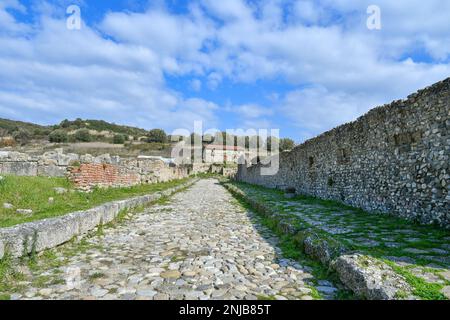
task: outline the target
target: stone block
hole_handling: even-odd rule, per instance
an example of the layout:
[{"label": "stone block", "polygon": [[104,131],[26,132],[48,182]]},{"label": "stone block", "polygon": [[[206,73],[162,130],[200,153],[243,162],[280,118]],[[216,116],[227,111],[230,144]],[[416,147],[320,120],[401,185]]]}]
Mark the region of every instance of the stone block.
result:
[{"label": "stone block", "polygon": [[67,172],[67,167],[63,167],[55,165],[39,165],[37,169],[37,174],[38,176],[55,177],[62,177],[66,176]]},{"label": "stone block", "polygon": [[80,212],[77,213],[79,224],[79,229],[80,235],[86,234],[93,230],[95,228],[100,224],[102,217],[102,210],[98,208],[94,208],[89,210]]},{"label": "stone block", "polygon": [[411,288],[404,278],[393,271],[391,267],[387,265],[383,262],[374,258],[358,254],[344,255],[336,259],[332,266],[336,271],[341,281],[357,295],[370,300],[388,300],[413,298]]},{"label": "stone block", "polygon": [[4,244],[4,250],[8,252],[13,257],[17,258],[29,253],[32,249],[34,241],[35,243],[36,234],[35,229],[29,224],[24,224],[13,227],[0,229],[0,237]]},{"label": "stone block", "polygon": [[78,235],[78,221],[72,216],[65,216],[63,217],[43,220],[35,223],[35,226],[37,234],[35,246],[36,251],[39,252],[51,248],[58,246],[69,241],[77,235]]},{"label": "stone block", "polygon": [[103,209],[102,216],[102,223],[105,224],[109,223],[114,220],[117,216],[119,212],[119,206],[117,203],[113,202],[109,203],[107,203],[103,205],[102,204]]},{"label": "stone block", "polygon": [[4,162],[2,165],[2,173],[5,174],[13,175],[18,176],[36,176],[37,174],[37,169],[38,167],[37,162]]}]

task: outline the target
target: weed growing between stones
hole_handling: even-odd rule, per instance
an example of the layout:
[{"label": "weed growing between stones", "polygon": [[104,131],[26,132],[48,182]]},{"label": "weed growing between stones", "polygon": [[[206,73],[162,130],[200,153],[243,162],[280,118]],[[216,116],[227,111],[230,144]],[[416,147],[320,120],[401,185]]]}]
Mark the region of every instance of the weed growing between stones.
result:
[{"label": "weed growing between stones", "polygon": [[105,276],[104,274],[100,272],[97,272],[89,276],[90,281],[91,280],[100,279],[104,277]]},{"label": "weed growing between stones", "polygon": [[[409,272],[407,268],[399,266],[388,260],[384,260],[387,264],[391,266],[395,272],[403,276],[408,283],[413,287],[413,293],[422,299],[427,300],[446,300],[446,297],[440,292],[444,286],[444,285],[436,283],[429,283],[422,279],[416,276]],[[450,285],[450,281],[446,281],[446,285]]]},{"label": "weed growing between stones", "polygon": [[13,266],[13,260],[9,254],[6,254],[0,261],[0,300],[9,300],[11,293],[16,291],[13,283],[17,283],[24,280],[24,275]]}]

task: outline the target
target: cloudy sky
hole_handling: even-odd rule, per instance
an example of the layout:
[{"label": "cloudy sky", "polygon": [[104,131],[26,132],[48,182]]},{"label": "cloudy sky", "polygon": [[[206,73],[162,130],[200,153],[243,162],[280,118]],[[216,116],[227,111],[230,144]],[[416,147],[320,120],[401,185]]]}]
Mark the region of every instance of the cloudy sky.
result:
[{"label": "cloudy sky", "polygon": [[[300,142],[335,126],[354,119],[372,108],[406,96],[414,91],[450,76],[450,1],[440,0],[321,0],[317,1],[253,0],[155,0],[151,1],[121,0],[96,1],[86,0],[0,0],[0,117],[46,124],[58,123],[65,118],[82,118],[99,119],[148,128],[162,127],[169,132],[177,128],[192,128],[194,120],[203,120],[205,128],[232,129],[280,128],[282,136],[289,136]],[[82,25],[80,30],[68,30],[66,8],[73,3],[81,8]],[[381,30],[368,30],[368,5],[377,5],[381,11]]]}]

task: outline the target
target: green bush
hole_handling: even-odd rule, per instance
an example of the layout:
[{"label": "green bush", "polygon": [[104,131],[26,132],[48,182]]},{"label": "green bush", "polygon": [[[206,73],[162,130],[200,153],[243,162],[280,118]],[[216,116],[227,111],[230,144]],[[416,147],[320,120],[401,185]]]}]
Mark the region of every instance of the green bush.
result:
[{"label": "green bush", "polygon": [[124,144],[126,140],[127,140],[125,136],[121,134],[118,134],[114,136],[113,141],[114,144]]},{"label": "green bush", "polygon": [[154,129],[150,131],[147,136],[148,136],[147,142],[152,143],[167,143],[168,140],[167,135],[163,130],[159,129]]},{"label": "green bush", "polygon": [[66,132],[62,130],[56,130],[52,132],[51,132],[49,136],[49,141],[55,143],[64,143],[68,141],[68,136]]},{"label": "green bush", "polygon": [[88,129],[79,129],[74,135],[75,141],[80,142],[89,142],[93,140],[91,134],[90,134]]},{"label": "green bush", "polygon": [[291,139],[287,138],[284,138],[280,140],[280,151],[285,151],[292,150],[295,146],[295,142]]}]

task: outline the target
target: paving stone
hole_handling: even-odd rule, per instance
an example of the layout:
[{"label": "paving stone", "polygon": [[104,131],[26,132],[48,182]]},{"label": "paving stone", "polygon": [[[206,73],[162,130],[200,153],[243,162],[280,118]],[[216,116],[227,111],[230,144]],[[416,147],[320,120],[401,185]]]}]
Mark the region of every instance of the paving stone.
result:
[{"label": "paving stone", "polygon": [[401,250],[408,253],[419,254],[424,254],[428,252],[425,250],[423,250],[415,248],[408,248]]},{"label": "paving stone", "polygon": [[171,270],[169,271],[163,272],[159,275],[163,278],[166,279],[177,279],[181,277],[181,273],[179,271],[175,270]]},{"label": "paving stone", "polygon": [[447,271],[441,272],[438,274],[443,277],[445,280],[450,282],[450,272],[449,270],[445,270]]},{"label": "paving stone", "polygon": [[445,286],[441,291],[441,292],[446,298],[450,300],[450,286]]},{"label": "paving stone", "polygon": [[317,290],[322,293],[329,295],[331,295],[337,292],[337,289],[335,287],[325,286],[317,286]]},{"label": "paving stone", "polygon": [[152,298],[153,297],[157,294],[159,293],[153,290],[148,289],[144,289],[142,290],[137,290],[137,296],[146,297]]}]

